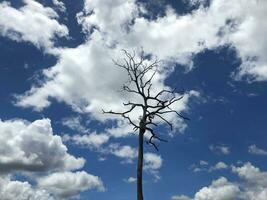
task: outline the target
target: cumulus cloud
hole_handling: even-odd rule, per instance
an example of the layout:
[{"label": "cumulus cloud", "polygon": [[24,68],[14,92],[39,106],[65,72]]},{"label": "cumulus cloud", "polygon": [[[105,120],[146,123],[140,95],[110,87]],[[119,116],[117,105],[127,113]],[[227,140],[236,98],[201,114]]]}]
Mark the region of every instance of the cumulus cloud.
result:
[{"label": "cumulus cloud", "polygon": [[213,171],[227,169],[228,167],[228,165],[223,162],[219,161],[221,162],[219,162],[213,166],[210,167],[209,171]]},{"label": "cumulus cloud", "polygon": [[143,169],[148,173],[154,176],[154,181],[158,181],[160,179],[159,170],[162,166],[163,162],[163,160],[161,156],[154,153],[149,153],[151,152],[144,154],[144,164]]},{"label": "cumulus cloud", "polygon": [[242,194],[240,195],[242,199],[255,200],[262,200],[267,199],[267,172],[263,172],[258,168],[254,166],[250,163],[249,162],[242,165],[244,166],[238,167],[233,167],[232,170],[235,173],[245,182],[245,186],[244,186]]},{"label": "cumulus cloud", "polygon": [[209,164],[208,162],[204,160],[200,160],[199,164],[202,166],[205,166]]},{"label": "cumulus cloud", "polygon": [[[35,200],[46,200],[65,199],[75,196],[84,191],[92,189],[104,190],[103,184],[100,178],[83,171],[70,172],[73,170],[77,170],[83,167],[85,163],[84,158],[77,158],[68,153],[67,148],[62,142],[61,137],[53,133],[50,120],[46,119],[37,120],[32,122],[20,119],[1,121],[0,119],[0,173],[2,174],[0,177],[0,193],[1,199],[8,200],[18,199],[19,200],[26,200],[30,199]],[[16,174],[23,174],[26,180],[31,179],[31,183],[24,181],[15,180],[16,176],[12,176]]]},{"label": "cumulus cloud", "polygon": [[[189,4],[198,5],[193,11],[181,16],[170,6],[166,6],[165,14],[158,16],[154,19],[147,19],[142,14],[147,12],[144,5],[133,0],[118,0],[108,3],[105,1],[85,0],[83,11],[77,14],[78,23],[82,25],[84,31],[91,42],[93,42],[95,33],[100,34],[105,43],[106,47],[116,47],[130,49],[137,47],[143,47],[145,51],[163,60],[169,60],[187,65],[189,68],[193,68],[192,57],[195,55],[208,49],[213,50],[226,45],[231,47],[236,50],[238,56],[242,62],[235,75],[238,80],[247,75],[252,80],[262,81],[267,79],[266,67],[267,59],[266,24],[264,20],[267,7],[266,1],[262,0],[238,0],[233,2],[230,0],[223,1],[217,0],[213,0],[208,4],[206,0],[192,0],[188,1]],[[69,35],[66,26],[59,24],[56,18],[58,17],[55,11],[33,0],[24,0],[25,6],[18,9],[11,7],[7,2],[1,3],[0,12],[3,16],[4,21],[0,21],[1,29],[1,34],[17,40],[29,41],[39,47],[50,48],[53,44],[53,39],[57,36],[61,37]],[[61,1],[53,0],[54,4],[64,9],[64,5]],[[29,24],[35,29],[28,29]],[[5,20],[7,16],[10,20]]]},{"label": "cumulus cloud", "polygon": [[171,197],[171,200],[193,200],[187,196],[183,195],[175,195]]},{"label": "cumulus cloud", "polygon": [[134,183],[138,180],[134,177],[130,177],[128,178],[123,180],[127,183]]},{"label": "cumulus cloud", "polygon": [[63,144],[60,136],[54,135],[52,130],[51,123],[49,119],[45,119],[37,120],[32,123],[24,120],[16,119],[14,120],[0,121],[0,171],[11,171],[15,170],[36,171],[70,170],[82,168],[86,160],[82,158],[76,158],[67,152],[67,147]]},{"label": "cumulus cloud", "polygon": [[62,121],[62,125],[68,127],[68,128],[77,132],[85,133],[90,131],[83,125],[82,125],[81,121],[81,117],[77,116],[79,117],[71,117],[63,118]]},{"label": "cumulus cloud", "polygon": [[[133,18],[137,17],[136,12],[138,12],[137,5],[133,0],[124,1],[118,0],[109,4],[99,1],[89,0],[85,2],[84,11],[78,15],[78,20],[89,33],[90,31],[90,36],[85,43],[75,48],[58,49],[59,53],[59,59],[56,65],[43,71],[43,73],[46,78],[40,85],[33,85],[31,89],[22,95],[17,95],[17,101],[16,105],[23,107],[32,107],[39,112],[50,105],[53,98],[61,102],[64,102],[72,107],[76,111],[82,113],[88,113],[98,120],[102,121],[106,119],[119,119],[117,117],[102,114],[101,109],[118,111],[119,112],[123,110],[122,103],[126,102],[130,99],[140,101],[136,96],[119,92],[120,88],[127,80],[127,76],[124,71],[114,66],[112,59],[123,58],[120,49],[124,47],[131,50],[139,47],[138,45],[130,46],[126,46],[120,43],[120,42],[114,46],[111,41],[116,41],[115,35],[121,40],[123,40],[120,36],[129,32],[127,28],[123,28],[125,24],[131,26]],[[154,82],[154,90],[169,89],[164,83],[168,75],[168,71],[162,66],[160,73],[156,74]],[[198,92],[190,91],[185,94],[183,99],[177,103],[175,108],[180,112],[188,109],[188,103],[193,96],[198,96]],[[130,132],[129,127],[122,122],[118,122],[117,126],[113,127],[110,132],[114,137],[125,136],[121,133]],[[176,125],[176,130],[184,131],[186,124],[175,116],[169,116],[170,120]],[[140,115],[140,109],[132,114],[136,120]],[[112,16],[115,20],[110,20]],[[116,127],[120,127],[119,131]]]},{"label": "cumulus cloud", "polygon": [[199,163],[200,164],[193,164],[188,168],[194,172],[199,172],[203,171],[210,172],[219,170],[228,169],[229,167],[228,165],[221,161],[216,163],[214,166],[210,166],[208,162],[206,161],[201,160]]},{"label": "cumulus cloud", "polygon": [[200,191],[195,194],[195,200],[215,200],[213,199],[220,200],[235,200],[239,192],[239,187],[234,184],[228,181],[226,178],[222,177],[218,179],[212,182],[212,184],[208,187],[203,187]]},{"label": "cumulus cloud", "polygon": [[102,133],[98,134],[95,132],[91,133],[82,135],[77,134],[73,135],[66,135],[68,134],[63,135],[63,139],[64,141],[68,141],[72,142],[77,145],[80,146],[88,147],[90,149],[99,148],[104,144],[108,142],[109,138],[110,137],[106,134]]},{"label": "cumulus cloud", "polygon": [[197,192],[195,194],[193,198],[186,196],[174,195],[171,199],[184,200],[215,200],[213,199],[220,200],[233,200],[237,199],[244,200],[263,200],[267,198],[267,172],[262,171],[248,162],[244,164],[244,165],[240,167],[232,166],[232,172],[238,176],[239,180],[235,182],[228,181],[225,177],[221,177],[216,180],[212,181],[211,185],[202,188]]},{"label": "cumulus cloud", "polygon": [[107,150],[105,151],[109,154],[112,154],[118,157],[123,159],[123,163],[132,163],[133,161],[137,156],[137,150],[134,148],[130,146],[126,145],[120,146],[122,145],[116,144],[110,144]]},{"label": "cumulus cloud", "polygon": [[118,121],[116,125],[110,128],[107,128],[106,131],[109,135],[115,138],[124,137],[126,137],[129,136],[132,132],[133,134],[133,130],[132,126],[124,121],[120,121],[122,120]]},{"label": "cumulus cloud", "polygon": [[20,200],[55,200],[55,198],[49,194],[46,190],[32,187],[32,185],[25,181],[25,182],[18,181],[12,180],[11,181],[9,177],[0,177],[0,193],[1,199],[6,200],[15,200],[13,199]]},{"label": "cumulus cloud", "polygon": [[84,32],[91,32],[93,27],[97,27],[99,31],[106,35],[107,42],[110,44],[114,43],[114,41],[119,40],[120,36],[126,33],[127,28],[130,24],[133,19],[138,15],[138,8],[136,4],[135,0],[115,0],[108,3],[104,0],[86,0],[84,4],[84,8],[83,12],[78,13],[77,16],[78,21],[83,27]]},{"label": "cumulus cloud", "polygon": [[225,145],[210,145],[209,148],[212,152],[216,154],[229,155],[230,153],[231,152],[229,147]]},{"label": "cumulus cloud", "polygon": [[[53,98],[69,105],[76,111],[82,113],[88,113],[98,120],[102,121],[113,117],[101,114],[101,109],[111,109],[122,112],[122,102],[137,98],[118,92],[122,84],[126,82],[127,76],[120,70],[113,66],[112,59],[121,58],[120,48],[132,49],[143,46],[144,51],[161,59],[166,63],[177,62],[192,67],[192,56],[207,49],[215,49],[220,46],[229,45],[235,48],[243,62],[239,70],[239,74],[248,74],[254,70],[244,70],[250,68],[256,69],[265,60],[263,51],[265,43],[263,41],[253,52],[247,48],[248,42],[241,41],[249,41],[249,46],[253,46],[255,37],[250,37],[249,33],[258,33],[254,26],[244,26],[252,18],[260,24],[267,3],[260,0],[260,4],[255,1],[241,0],[233,2],[229,0],[225,1],[213,0],[208,8],[201,6],[189,13],[180,16],[169,6],[164,15],[153,20],[142,17],[140,6],[143,4],[138,4],[133,0],[122,1],[118,0],[108,4],[101,1],[86,0],[83,11],[77,15],[78,22],[83,26],[84,32],[88,35],[88,39],[85,43],[74,48],[67,48],[58,50],[60,55],[57,64],[43,71],[45,78],[40,85],[33,85],[31,89],[22,95],[17,95],[17,105],[23,107],[31,107],[39,111],[49,106]],[[181,101],[176,104],[178,111],[188,110],[188,104],[192,96],[198,96],[198,92],[192,91],[187,93]],[[171,70],[171,66],[166,70],[162,69],[155,84],[155,88],[163,89],[167,87],[164,82]],[[169,116],[180,131],[184,130],[187,126],[178,117]],[[119,133],[114,126],[112,133],[118,136],[125,136]],[[252,7],[249,11],[243,6],[248,4]],[[136,119],[141,114],[134,113]],[[259,73],[254,76],[260,77]],[[127,131],[118,131],[122,133]]]},{"label": "cumulus cloud", "polygon": [[[68,34],[68,29],[65,25],[61,24],[57,21],[58,15],[53,9],[49,7],[45,7],[37,1],[31,0],[23,0],[24,5],[18,9],[12,7],[9,3],[5,1],[0,4],[0,35],[4,36],[16,41],[23,41],[30,42],[37,47],[45,49],[48,52],[53,53],[54,40],[58,37],[66,37]],[[61,5],[57,0],[54,2],[58,2]]]},{"label": "cumulus cloud", "polygon": [[252,145],[248,147],[248,151],[250,154],[259,155],[267,156],[267,151],[263,149],[258,148],[255,144],[253,145]]},{"label": "cumulus cloud", "polygon": [[[240,0],[232,2],[231,0],[222,1],[218,0],[213,0],[208,7],[199,6],[196,10],[182,16],[178,15],[172,8],[168,8],[165,15],[154,20],[150,20],[142,17],[136,18],[129,34],[125,36],[125,42],[128,46],[137,45],[142,45],[146,51],[156,55],[163,59],[171,58],[180,63],[185,64],[191,68],[193,64],[191,61],[192,56],[207,49],[215,49],[222,46],[228,45],[235,49],[242,63],[237,72],[236,77],[241,78],[246,75],[255,80],[266,80],[267,76],[266,69],[267,59],[267,44],[265,36],[267,29],[266,24],[264,20],[267,7],[266,1],[248,0]],[[190,3],[203,5],[204,1],[194,0]],[[261,31],[257,28],[260,27]],[[258,41],[262,41],[260,44]]]},{"label": "cumulus cloud", "polygon": [[163,160],[162,160],[161,156],[158,155],[153,153],[145,153],[144,156],[144,169],[147,170],[158,170],[162,165]]},{"label": "cumulus cloud", "polygon": [[92,189],[97,189],[103,192],[104,188],[103,183],[99,177],[86,173],[88,172],[82,171],[78,171],[80,172],[60,172],[54,173],[44,177],[39,178],[37,181],[40,188],[43,188],[60,198],[69,198],[75,196],[84,191]]},{"label": "cumulus cloud", "polygon": [[201,188],[195,195],[194,198],[190,199],[192,198],[183,195],[181,196],[176,196],[172,197],[172,200],[215,200],[213,199],[220,200],[235,200],[237,197],[239,193],[239,187],[233,183],[229,182],[225,177],[221,177],[218,179],[213,181],[211,185],[210,186]]},{"label": "cumulus cloud", "polygon": [[65,12],[66,10],[65,4],[60,0],[52,0],[53,3],[56,7],[58,9],[62,12]]}]

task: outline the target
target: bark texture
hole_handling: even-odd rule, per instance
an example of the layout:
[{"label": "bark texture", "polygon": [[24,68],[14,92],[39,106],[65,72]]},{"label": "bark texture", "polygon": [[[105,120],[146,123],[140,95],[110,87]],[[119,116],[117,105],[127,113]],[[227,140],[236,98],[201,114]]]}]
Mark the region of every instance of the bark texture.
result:
[{"label": "bark texture", "polygon": [[137,172],[137,200],[143,200],[143,187],[142,182],[143,166],[143,148],[144,134],[144,130],[143,132],[140,128],[139,132],[139,136],[138,149],[138,155]]}]

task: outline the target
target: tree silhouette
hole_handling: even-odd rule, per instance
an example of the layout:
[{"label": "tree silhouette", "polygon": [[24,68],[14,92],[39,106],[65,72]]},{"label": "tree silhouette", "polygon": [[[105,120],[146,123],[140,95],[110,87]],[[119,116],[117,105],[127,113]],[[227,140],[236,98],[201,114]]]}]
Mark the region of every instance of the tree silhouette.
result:
[{"label": "tree silhouette", "polygon": [[[167,124],[172,131],[173,127],[171,122],[166,119],[166,114],[175,113],[179,117],[185,120],[189,120],[174,109],[170,107],[184,97],[181,95],[177,96],[176,90],[168,90],[164,89],[160,91],[153,95],[151,90],[153,85],[152,81],[155,75],[158,71],[160,61],[156,60],[149,64],[145,61],[145,56],[142,50],[140,57],[137,62],[137,59],[134,52],[132,54],[125,50],[122,50],[125,56],[122,63],[113,60],[114,64],[127,72],[130,81],[123,85],[122,90],[128,93],[132,93],[141,97],[143,103],[135,103],[130,101],[122,104],[129,109],[123,112],[105,111],[103,109],[103,113],[108,114],[119,115],[128,121],[133,127],[133,131],[139,131],[138,138],[139,138],[138,149],[137,178],[137,200],[143,200],[142,180],[143,164],[143,153],[144,133],[149,132],[151,136],[148,139],[147,144],[152,145],[158,152],[158,147],[155,142],[155,140],[166,142],[168,142],[153,131],[153,127],[158,125],[155,121],[155,117]],[[137,122],[130,117],[129,115],[132,111],[138,107],[142,109],[142,114]],[[183,93],[182,91],[177,94]]]}]

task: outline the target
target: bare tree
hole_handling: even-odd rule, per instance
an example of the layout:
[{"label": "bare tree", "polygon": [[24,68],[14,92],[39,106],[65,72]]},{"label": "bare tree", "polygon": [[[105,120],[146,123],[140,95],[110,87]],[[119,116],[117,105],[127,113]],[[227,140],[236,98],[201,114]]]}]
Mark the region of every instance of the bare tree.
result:
[{"label": "bare tree", "polygon": [[[143,164],[143,151],[144,135],[147,131],[151,135],[146,143],[152,145],[158,152],[158,147],[154,140],[165,142],[167,141],[161,138],[158,134],[155,133],[153,127],[158,125],[156,124],[154,119],[157,118],[168,125],[172,131],[173,127],[171,122],[166,119],[166,114],[175,113],[179,117],[185,120],[190,120],[186,117],[185,117],[175,110],[171,108],[172,105],[182,99],[184,97],[182,95],[178,96],[175,90],[169,90],[163,89],[152,96],[152,82],[153,78],[158,71],[159,62],[160,61],[156,60],[148,65],[145,61],[144,53],[142,50],[140,57],[137,62],[135,53],[132,54],[125,50],[122,50],[125,55],[122,63],[113,60],[114,64],[127,72],[130,81],[122,86],[123,91],[137,95],[142,98],[142,103],[135,103],[130,101],[122,104],[129,109],[123,112],[105,111],[103,109],[103,113],[116,115],[120,115],[130,123],[133,127],[133,131],[139,131],[138,138],[139,136],[138,151],[137,176],[137,200],[143,200],[142,180]],[[140,117],[138,123],[128,115],[138,107],[142,109],[142,114]]]}]

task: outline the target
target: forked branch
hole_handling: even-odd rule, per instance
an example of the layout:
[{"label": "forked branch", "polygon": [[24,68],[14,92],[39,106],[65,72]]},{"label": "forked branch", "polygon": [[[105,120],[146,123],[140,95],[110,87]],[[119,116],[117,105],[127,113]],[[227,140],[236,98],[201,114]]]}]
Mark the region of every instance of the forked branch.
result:
[{"label": "forked branch", "polygon": [[[152,95],[153,85],[153,79],[158,72],[159,74],[159,70],[158,70],[160,62],[156,59],[150,63],[146,58],[143,51],[140,54],[138,59],[135,52],[131,53],[123,49],[122,51],[125,56],[121,61],[117,61],[113,60],[114,64],[119,67],[126,71],[129,78],[128,82],[122,86],[122,91],[138,96],[142,99],[142,102],[134,103],[136,102],[131,101],[122,104],[126,107],[129,107],[129,109],[123,112],[105,111],[103,109],[103,113],[108,114],[119,115],[128,121],[132,125],[134,130],[138,130],[146,131],[150,132],[151,136],[147,142],[149,144],[153,146],[157,151],[158,148],[154,141],[155,140],[166,142],[166,141],[158,136],[153,130],[150,126],[157,126],[157,121],[155,121],[155,117],[161,121],[169,126],[172,131],[173,126],[166,116],[169,114],[174,114],[181,118],[185,120],[189,120],[189,118],[184,116],[176,110],[174,104],[182,99],[184,95],[177,95],[185,92],[180,92],[176,93],[175,90],[164,89]],[[128,115],[137,107],[142,109],[142,113],[138,120],[134,120]]]}]

